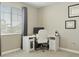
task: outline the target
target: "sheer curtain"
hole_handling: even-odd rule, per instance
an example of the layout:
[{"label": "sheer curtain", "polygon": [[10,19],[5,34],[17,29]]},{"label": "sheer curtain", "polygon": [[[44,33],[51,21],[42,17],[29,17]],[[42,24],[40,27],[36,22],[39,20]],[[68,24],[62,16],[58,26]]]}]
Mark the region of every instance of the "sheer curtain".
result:
[{"label": "sheer curtain", "polygon": [[1,2],[0,4],[0,57],[1,55]]}]

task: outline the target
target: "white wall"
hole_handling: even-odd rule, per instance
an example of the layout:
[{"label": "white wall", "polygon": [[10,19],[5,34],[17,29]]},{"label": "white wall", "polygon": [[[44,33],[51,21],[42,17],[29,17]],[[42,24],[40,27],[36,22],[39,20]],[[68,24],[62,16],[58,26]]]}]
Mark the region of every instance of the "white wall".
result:
[{"label": "white wall", "polygon": [[[57,30],[58,30],[61,36],[60,43],[60,47],[66,48],[74,50],[79,50],[79,17],[75,18],[68,18],[68,7],[69,5],[76,4],[76,2],[74,3],[55,3],[49,6],[42,8],[39,9],[39,23],[38,21],[39,25],[39,26],[43,26],[48,30],[52,33],[54,32],[52,31]],[[76,29],[65,29],[65,20],[76,20]],[[54,34],[51,34],[51,36],[52,35]]]}]

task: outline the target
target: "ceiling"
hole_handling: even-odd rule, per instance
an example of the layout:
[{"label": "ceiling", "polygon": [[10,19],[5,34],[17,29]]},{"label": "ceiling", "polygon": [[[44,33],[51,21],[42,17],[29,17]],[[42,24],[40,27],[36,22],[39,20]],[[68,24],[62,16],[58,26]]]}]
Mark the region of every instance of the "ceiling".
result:
[{"label": "ceiling", "polygon": [[24,2],[24,4],[27,4],[33,6],[37,8],[44,7],[52,4],[54,2]]}]

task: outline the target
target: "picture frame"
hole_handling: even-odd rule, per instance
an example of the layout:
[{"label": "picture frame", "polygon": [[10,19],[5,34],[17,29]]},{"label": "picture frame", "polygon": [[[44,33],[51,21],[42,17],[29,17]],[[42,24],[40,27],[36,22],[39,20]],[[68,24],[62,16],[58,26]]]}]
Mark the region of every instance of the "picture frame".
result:
[{"label": "picture frame", "polygon": [[70,18],[79,17],[79,4],[76,4],[68,6],[68,18]]},{"label": "picture frame", "polygon": [[65,23],[65,29],[76,29],[76,20],[66,20]]}]

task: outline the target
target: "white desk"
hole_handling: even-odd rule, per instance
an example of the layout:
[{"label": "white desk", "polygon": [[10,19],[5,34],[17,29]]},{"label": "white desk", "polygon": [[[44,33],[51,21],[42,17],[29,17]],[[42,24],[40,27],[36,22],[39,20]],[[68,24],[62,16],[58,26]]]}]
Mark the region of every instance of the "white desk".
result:
[{"label": "white desk", "polygon": [[57,51],[59,48],[59,36],[54,36],[56,37],[50,37],[49,42],[49,50],[52,50]]},{"label": "white desk", "polygon": [[[23,36],[23,50],[26,50],[27,52],[35,50],[35,38],[33,38],[37,36],[34,35],[32,36]],[[54,50],[55,51],[59,49],[59,36],[55,36],[54,38],[50,37],[49,40],[49,50]],[[31,47],[31,45],[32,45],[32,46]]]},{"label": "white desk", "polygon": [[35,41],[34,37],[36,36],[32,35],[34,36],[23,36],[23,50],[28,51],[26,52],[33,51],[35,46],[34,40]]}]

